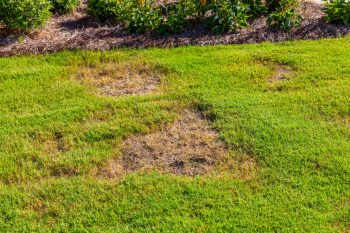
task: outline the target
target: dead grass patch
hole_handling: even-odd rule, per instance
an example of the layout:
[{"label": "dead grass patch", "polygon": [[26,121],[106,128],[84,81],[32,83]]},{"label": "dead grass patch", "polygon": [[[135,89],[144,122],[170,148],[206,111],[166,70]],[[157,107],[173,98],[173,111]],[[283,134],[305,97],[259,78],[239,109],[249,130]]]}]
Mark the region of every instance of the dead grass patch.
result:
[{"label": "dead grass patch", "polygon": [[29,216],[33,213],[37,213],[41,216],[46,215],[44,214],[48,213],[49,209],[45,203],[43,201],[35,199],[36,200],[32,200],[24,205],[23,208],[20,213],[22,217],[23,216]]},{"label": "dead grass patch", "polygon": [[350,127],[350,115],[336,115],[332,120],[335,124],[339,124],[346,127]]},{"label": "dead grass patch", "polygon": [[217,169],[220,172],[227,171],[231,172],[236,177],[247,179],[251,178],[256,166],[255,160],[241,157],[241,161],[230,158],[230,153],[225,143],[220,140],[218,132],[210,127],[205,119],[197,112],[185,110],[175,121],[172,125],[163,127],[160,131],[155,132],[144,135],[139,135],[133,136],[124,141],[122,145],[122,153],[119,158],[110,160],[103,166],[97,169],[94,173],[101,178],[117,179],[126,174],[139,171],[144,172],[155,170],[162,173],[169,173],[179,175],[193,176],[206,174]]},{"label": "dead grass patch", "polygon": [[348,117],[344,117],[342,121],[343,125],[347,126],[345,127],[350,127],[350,116],[346,116]]},{"label": "dead grass patch", "polygon": [[114,97],[146,94],[155,90],[160,83],[162,73],[165,71],[157,65],[143,62],[127,62],[107,62],[92,66],[80,67],[74,78],[76,80],[83,84],[96,87],[100,95],[112,96]]},{"label": "dead grass patch", "polygon": [[269,58],[262,57],[258,57],[253,60],[253,65],[255,65],[259,67],[260,68],[267,68],[269,73],[267,74],[262,75],[261,78],[265,81],[266,81],[269,86],[272,86],[285,83],[287,81],[291,80],[295,74],[295,68],[291,65],[272,60]]},{"label": "dead grass patch", "polygon": [[272,60],[269,58],[259,57],[253,61],[255,65],[257,65],[264,69],[266,73],[263,73],[260,77],[262,82],[259,83],[259,85],[264,85],[266,89],[266,91],[276,91],[280,92],[281,91],[288,90],[291,81],[296,77],[297,71],[295,67],[292,66],[294,65],[279,62],[277,61]]},{"label": "dead grass patch", "polygon": [[293,72],[292,68],[286,65],[279,65],[274,68],[274,72],[271,77],[270,77],[268,81],[271,82],[279,82],[288,81],[291,77],[293,73]]},{"label": "dead grass patch", "polygon": [[69,146],[65,141],[61,132],[54,132],[53,134],[47,135],[37,134],[33,134],[32,137],[33,142],[32,144],[35,150],[39,148],[41,152],[45,155],[54,156],[56,156],[69,150]]},{"label": "dead grass patch", "polygon": [[228,154],[228,150],[222,141],[220,140],[217,132],[209,127],[206,121],[202,119],[199,113],[195,113],[187,110],[170,126],[160,131],[145,135],[131,137],[124,142],[122,161],[126,170],[131,171],[144,170],[156,168],[158,170],[170,173],[194,176],[207,173],[215,164],[215,163]]},{"label": "dead grass patch", "polygon": [[221,161],[219,165],[217,167],[217,172],[218,174],[229,175],[236,178],[246,180],[251,180],[255,177],[258,167],[256,159],[248,155],[244,155],[240,154],[233,157],[226,158],[226,159]]}]

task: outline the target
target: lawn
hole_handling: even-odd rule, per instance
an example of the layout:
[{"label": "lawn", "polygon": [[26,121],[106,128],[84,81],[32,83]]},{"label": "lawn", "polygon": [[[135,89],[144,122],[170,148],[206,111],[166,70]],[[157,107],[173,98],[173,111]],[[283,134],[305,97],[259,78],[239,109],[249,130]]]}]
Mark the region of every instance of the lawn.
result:
[{"label": "lawn", "polygon": [[[318,41],[300,41],[271,44],[196,47],[184,47],[169,49],[118,50],[105,52],[63,52],[47,55],[4,58],[0,60],[0,232],[251,232],[345,232],[349,229],[350,215],[350,36],[339,39],[326,39]],[[186,109],[200,112],[230,150],[228,162],[237,165],[216,167],[206,174],[193,176],[165,173],[157,170],[137,171],[111,178],[99,176],[97,170],[121,155],[123,141],[134,135],[147,135],[171,124]],[[151,75],[159,75],[161,81],[154,91],[141,95],[107,96],[100,92],[97,83],[84,81],[87,77],[114,76],[113,66],[121,73],[133,74],[133,69]],[[247,171],[241,168],[245,160],[254,161],[254,165]]]}]

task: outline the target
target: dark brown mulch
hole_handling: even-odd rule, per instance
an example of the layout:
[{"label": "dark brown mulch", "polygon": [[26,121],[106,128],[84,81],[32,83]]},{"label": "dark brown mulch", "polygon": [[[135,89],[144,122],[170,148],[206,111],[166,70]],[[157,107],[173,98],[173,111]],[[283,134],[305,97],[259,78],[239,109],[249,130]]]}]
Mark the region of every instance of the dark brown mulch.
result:
[{"label": "dark brown mulch", "polygon": [[272,42],[306,39],[315,39],[344,36],[350,33],[350,26],[332,25],[325,22],[322,10],[322,6],[315,3],[306,2],[302,4],[302,11],[303,19],[301,27],[294,29],[290,32],[282,32],[269,29],[266,24],[266,18],[262,17],[251,22],[251,27],[233,33],[220,35],[214,35],[200,25],[188,27],[185,31],[179,34],[163,37],[151,35],[129,34],[124,31],[121,27],[99,23],[87,16],[83,6],[76,12],[70,15],[60,16],[56,16],[49,22],[45,28],[21,36],[15,35],[9,35],[0,26],[0,56],[9,56],[27,54],[38,54],[54,52],[64,50],[84,49],[97,50],[105,50],[116,48],[128,47],[133,48],[160,47],[175,47],[185,45],[206,45],[229,44],[258,43],[267,41]]}]

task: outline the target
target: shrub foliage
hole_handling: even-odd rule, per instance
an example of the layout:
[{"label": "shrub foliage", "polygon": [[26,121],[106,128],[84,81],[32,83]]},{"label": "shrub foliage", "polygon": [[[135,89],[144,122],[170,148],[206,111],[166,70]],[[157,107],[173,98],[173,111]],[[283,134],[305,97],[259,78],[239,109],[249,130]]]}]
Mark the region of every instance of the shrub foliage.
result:
[{"label": "shrub foliage", "polygon": [[71,12],[76,9],[80,2],[80,0],[51,0],[51,1],[54,11],[62,13],[66,13]]},{"label": "shrub foliage", "polygon": [[103,21],[112,20],[118,20],[122,18],[118,13],[119,13],[119,8],[120,8],[122,4],[120,4],[118,0],[88,0],[88,13]]},{"label": "shrub foliage", "polygon": [[325,13],[326,13],[328,22],[337,23],[349,25],[350,23],[350,1],[348,0],[327,0],[326,3]]},{"label": "shrub foliage", "polygon": [[300,14],[296,13],[299,6],[299,4],[298,0],[270,0],[268,3],[268,9],[270,13],[267,20],[268,24],[271,28],[278,29],[286,31],[290,31],[293,28],[299,26],[301,22],[301,18]]},{"label": "shrub foliage", "polygon": [[150,32],[157,32],[161,34],[174,33],[180,32],[191,20],[205,22],[208,27],[215,33],[233,32],[238,28],[248,27],[248,19],[265,14],[270,14],[268,23],[271,27],[284,30],[289,30],[299,24],[301,18],[296,12],[297,0],[271,0],[265,5],[262,0],[182,0],[165,2],[156,0],[88,0],[88,10],[90,14],[102,20],[112,20],[124,24],[128,31],[141,33]]},{"label": "shrub foliage", "polygon": [[239,1],[226,0],[224,1],[214,1],[208,5],[208,12],[211,12],[211,15],[207,19],[208,24],[214,33],[232,32],[237,28],[249,26],[247,20],[249,18],[248,13],[248,9],[246,5]]},{"label": "shrub foliage", "polygon": [[12,30],[24,31],[28,31],[32,29],[37,28],[41,26],[49,19],[51,15],[50,11],[52,7],[50,2],[47,0],[0,0],[0,22],[4,24],[8,28]]},{"label": "shrub foliage", "polygon": [[[156,32],[160,34],[177,33],[181,31],[190,21],[203,22],[215,33],[232,32],[239,28],[243,28],[249,26],[249,19],[255,18],[262,15],[266,15],[268,25],[272,28],[280,30],[288,31],[295,27],[299,26],[301,22],[301,16],[298,14],[299,0],[243,0],[88,0],[88,13],[103,21],[112,21],[123,24],[129,32],[145,33]],[[0,23],[6,25],[9,29],[21,31],[27,31],[41,26],[51,17],[51,10],[58,12],[65,13],[73,11],[79,4],[81,0],[0,0]],[[350,24],[350,0],[325,0],[326,4],[325,11],[329,22],[335,23]]]},{"label": "shrub foliage", "polygon": [[[216,32],[233,31],[236,27],[246,25],[247,13],[247,7],[239,2],[228,0],[207,1],[201,0],[180,0],[176,2],[162,2],[151,0],[88,0],[88,11],[94,16],[102,20],[111,20],[123,23],[129,32],[138,32],[142,33],[155,31],[162,34],[173,33],[180,32],[188,23],[190,19],[206,18],[209,26]],[[209,16],[205,17],[205,12],[211,11]]]}]

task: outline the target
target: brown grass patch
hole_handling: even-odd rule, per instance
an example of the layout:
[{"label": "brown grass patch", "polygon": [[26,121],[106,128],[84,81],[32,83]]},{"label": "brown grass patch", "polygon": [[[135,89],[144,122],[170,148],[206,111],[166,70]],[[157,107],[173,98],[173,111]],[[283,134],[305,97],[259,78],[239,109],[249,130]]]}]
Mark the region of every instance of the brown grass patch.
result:
[{"label": "brown grass patch", "polygon": [[268,81],[271,82],[280,82],[287,81],[291,78],[293,71],[291,67],[284,65],[278,65],[278,66],[274,68],[274,72],[273,74]]},{"label": "brown grass patch", "polygon": [[53,133],[48,135],[44,135],[40,134],[41,133],[31,135],[32,137],[33,143],[32,141],[33,148],[31,148],[36,150],[39,149],[44,155],[55,156],[65,152],[69,150],[69,146],[65,141],[61,132],[55,132]]},{"label": "brown grass patch", "polygon": [[332,120],[335,124],[339,124],[346,127],[350,127],[350,114],[348,115],[336,115]]},{"label": "brown grass patch", "polygon": [[251,180],[255,177],[258,167],[256,159],[248,155],[244,155],[240,154],[233,157],[227,158],[226,159],[221,161],[221,162],[217,167],[217,172],[218,174],[229,175],[232,177],[241,179],[246,180]]},{"label": "brown grass patch", "polygon": [[164,127],[159,131],[144,135],[139,135],[133,136],[124,141],[120,158],[108,161],[106,165],[97,171],[97,175],[101,177],[116,178],[130,172],[156,170],[160,172],[192,176],[206,174],[228,157],[229,151],[226,146],[219,138],[217,131],[213,130],[201,116],[199,113],[185,110],[181,116],[170,126]]},{"label": "brown grass patch", "polygon": [[76,80],[83,84],[96,87],[100,95],[112,96],[116,97],[123,96],[147,94],[155,90],[160,83],[162,70],[161,68],[154,64],[139,62],[106,62],[94,66],[80,67],[74,78]]},{"label": "brown grass patch", "polygon": [[350,127],[350,116],[347,116],[342,119],[342,123],[347,127]]},{"label": "brown grass patch", "polygon": [[33,213],[37,213],[41,216],[46,215],[44,214],[48,213],[49,209],[45,203],[43,201],[35,199],[36,200],[31,200],[31,201],[26,203],[23,207],[23,208],[20,213],[22,217],[23,216],[29,216]]}]

